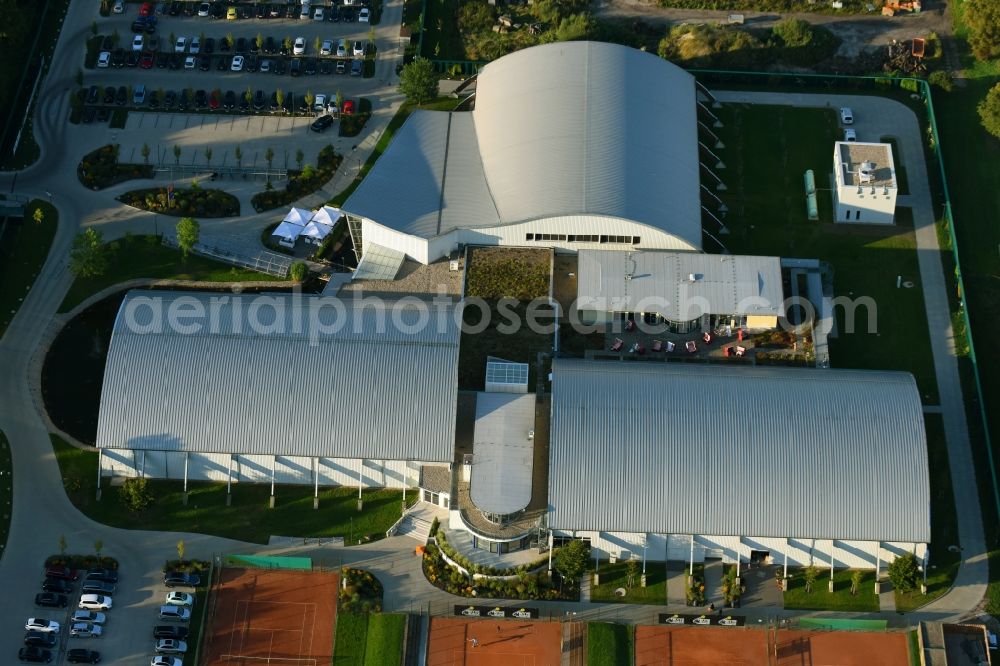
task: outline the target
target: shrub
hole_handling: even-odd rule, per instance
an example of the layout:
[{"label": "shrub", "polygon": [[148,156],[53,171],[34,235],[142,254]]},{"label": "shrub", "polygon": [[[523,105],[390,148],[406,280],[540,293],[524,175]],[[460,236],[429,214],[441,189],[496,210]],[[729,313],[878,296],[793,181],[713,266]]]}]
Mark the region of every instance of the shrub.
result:
[{"label": "shrub", "polygon": [[942,70],[936,70],[930,74],[928,80],[930,84],[939,88],[946,92],[951,92],[953,89],[953,81],[949,72]]},{"label": "shrub", "polygon": [[779,22],[774,26],[772,31],[775,36],[779,38],[784,46],[789,47],[801,47],[809,45],[813,41],[814,30],[812,24],[804,20],[800,19],[788,18]]},{"label": "shrub", "polygon": [[153,503],[154,498],[148,487],[148,479],[144,478],[128,478],[119,489],[119,496],[124,506],[131,512],[135,513],[140,512]]},{"label": "shrub", "polygon": [[981,101],[977,107],[983,127],[991,134],[996,137],[1000,138],[1000,83],[997,83],[989,92],[985,98]]},{"label": "shrub", "polygon": [[306,263],[302,261],[297,261],[292,264],[289,271],[289,275],[292,280],[300,283],[304,281],[308,275],[308,267]]},{"label": "shrub", "polygon": [[917,583],[919,576],[919,566],[916,557],[911,553],[907,553],[896,558],[888,567],[888,575],[895,589],[901,592],[908,592],[913,590],[917,587]]}]

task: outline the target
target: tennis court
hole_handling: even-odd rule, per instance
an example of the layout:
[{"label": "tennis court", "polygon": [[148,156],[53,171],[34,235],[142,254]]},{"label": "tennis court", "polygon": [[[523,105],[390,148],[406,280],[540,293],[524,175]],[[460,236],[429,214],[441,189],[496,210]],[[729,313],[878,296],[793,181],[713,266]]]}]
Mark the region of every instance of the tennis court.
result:
[{"label": "tennis court", "polygon": [[460,618],[432,618],[428,645],[427,666],[544,666],[560,664],[562,631],[560,623],[516,620],[475,620]]}]

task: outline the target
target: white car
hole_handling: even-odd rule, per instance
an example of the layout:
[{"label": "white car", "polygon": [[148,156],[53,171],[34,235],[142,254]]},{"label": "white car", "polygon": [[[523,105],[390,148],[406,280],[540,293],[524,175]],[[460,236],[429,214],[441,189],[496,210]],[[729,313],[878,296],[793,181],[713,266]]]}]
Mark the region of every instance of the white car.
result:
[{"label": "white car", "polygon": [[108,68],[110,63],[111,53],[107,51],[102,51],[99,55],[97,60],[96,67],[101,68]]},{"label": "white car", "polygon": [[155,644],[154,648],[157,653],[166,654],[184,654],[187,650],[187,644],[185,641],[176,639],[159,639]]},{"label": "white car", "polygon": [[854,119],[852,109],[848,107],[840,107],[840,115],[842,123],[846,125],[852,125]]},{"label": "white car", "polygon": [[314,12],[313,19],[320,22],[324,21],[324,7],[317,7]]},{"label": "white car", "polygon": [[144,46],[144,37],[141,33],[134,36],[132,44],[132,51],[142,51]]},{"label": "white car", "polygon": [[262,73],[267,73],[271,71],[272,61],[268,59],[260,60],[259,67],[259,71]]},{"label": "white car", "polygon": [[78,610],[73,613],[72,620],[74,622],[90,622],[102,625],[106,622],[106,615],[103,613],[92,611],[82,610]]},{"label": "white car", "polygon": [[303,55],[305,52],[305,37],[297,37],[293,44],[293,55]]},{"label": "white car", "polygon": [[857,138],[856,131],[851,128],[844,128],[844,142],[856,142]]},{"label": "white car", "polygon": [[87,622],[75,622],[70,629],[70,637],[87,638],[100,638],[103,632],[103,626]]},{"label": "white car", "polygon": [[197,59],[193,56],[188,55],[185,59],[184,64],[184,69],[195,69],[197,63]]},{"label": "white car", "polygon": [[323,94],[316,94],[314,102],[313,110],[318,113],[326,111],[327,95]]},{"label": "white car", "polygon": [[244,57],[240,55],[233,56],[233,59],[230,68],[232,72],[240,72],[243,70],[244,62]]},{"label": "white car", "polygon": [[172,605],[185,607],[189,607],[194,605],[195,600],[194,596],[188,593],[176,591],[172,591],[166,595],[164,603],[167,605]]},{"label": "white car", "polygon": [[183,36],[177,38],[174,48],[175,53],[184,53],[186,49],[187,43],[187,38]]},{"label": "white car", "polygon": [[91,610],[106,611],[111,609],[113,604],[112,598],[108,596],[95,594],[83,594],[78,604],[78,609]]},{"label": "white car", "polygon": [[368,23],[370,20],[370,9],[366,7],[360,10],[358,17],[358,21]]},{"label": "white car", "polygon": [[181,658],[162,655],[152,657],[150,664],[152,666],[183,666],[183,662]]},{"label": "white car", "polygon": [[46,633],[58,633],[61,627],[59,623],[55,621],[42,618],[28,618],[25,624],[25,630],[30,631],[34,631]]},{"label": "white car", "polygon": [[125,4],[124,0],[115,0],[113,7],[113,13],[118,14],[123,14],[125,11]]},{"label": "white car", "polygon": [[320,55],[331,55],[333,51],[334,47],[332,40],[324,40],[321,45]]},{"label": "white car", "polygon": [[363,42],[359,40],[355,40],[353,44],[353,55],[357,57],[358,56],[365,56],[365,50]]},{"label": "white car", "polygon": [[190,54],[198,54],[200,51],[200,38],[197,36],[195,36],[190,39],[188,50]]},{"label": "white car", "polygon": [[200,17],[208,17],[210,13],[211,9],[211,4],[208,2],[202,2],[199,6],[197,14]]}]

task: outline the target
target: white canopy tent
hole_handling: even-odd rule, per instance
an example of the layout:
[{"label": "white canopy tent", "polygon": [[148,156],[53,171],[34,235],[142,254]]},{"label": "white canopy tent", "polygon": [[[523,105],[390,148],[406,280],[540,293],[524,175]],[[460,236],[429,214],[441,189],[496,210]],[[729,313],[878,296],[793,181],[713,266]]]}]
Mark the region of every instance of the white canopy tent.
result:
[{"label": "white canopy tent", "polygon": [[282,221],[275,229],[271,235],[278,237],[279,244],[288,247],[292,247],[298,238],[302,233],[304,229],[303,225],[294,224],[287,221]]},{"label": "white canopy tent", "polygon": [[321,243],[326,236],[332,231],[332,227],[322,223],[318,223],[315,219],[305,225],[300,235],[306,238],[307,242],[312,242],[316,244]]},{"label": "white canopy tent", "polygon": [[285,217],[283,221],[302,227],[304,227],[313,216],[312,211],[293,207]]},{"label": "white canopy tent", "polygon": [[343,214],[341,210],[337,208],[329,206],[324,206],[313,213],[312,221],[331,227],[335,226],[336,223]]}]

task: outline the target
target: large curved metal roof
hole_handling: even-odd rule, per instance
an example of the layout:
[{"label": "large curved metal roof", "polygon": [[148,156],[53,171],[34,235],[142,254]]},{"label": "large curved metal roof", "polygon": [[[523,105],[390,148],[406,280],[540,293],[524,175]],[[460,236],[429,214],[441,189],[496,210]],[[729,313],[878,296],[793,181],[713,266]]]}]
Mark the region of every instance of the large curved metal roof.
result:
[{"label": "large curved metal roof", "polygon": [[487,64],[479,74],[473,113],[415,112],[402,127],[389,148],[344,206],[344,210],[408,234],[430,239],[458,228],[490,227],[553,217],[586,216],[627,220],[662,230],[680,239],[679,247],[701,248],[700,178],[694,77],[678,67],[654,55],[619,45],[591,42],[564,42],[524,49]]},{"label": "large curved metal roof", "polygon": [[929,473],[921,401],[913,376],[902,372],[726,366],[679,363],[623,363],[558,359],[553,362],[552,415],[550,438],[550,526],[560,529],[928,543],[930,536]]}]

